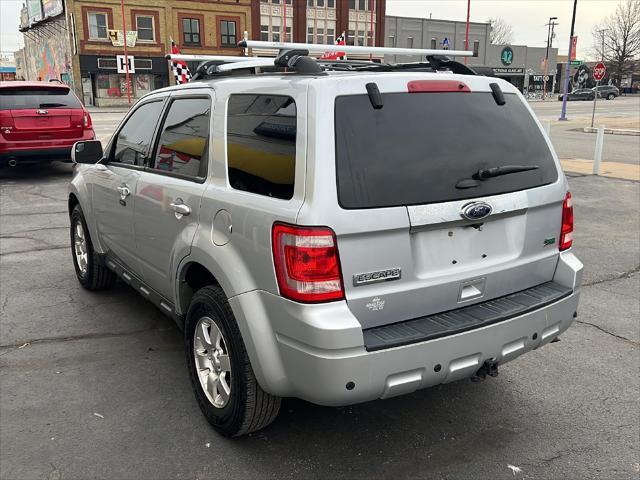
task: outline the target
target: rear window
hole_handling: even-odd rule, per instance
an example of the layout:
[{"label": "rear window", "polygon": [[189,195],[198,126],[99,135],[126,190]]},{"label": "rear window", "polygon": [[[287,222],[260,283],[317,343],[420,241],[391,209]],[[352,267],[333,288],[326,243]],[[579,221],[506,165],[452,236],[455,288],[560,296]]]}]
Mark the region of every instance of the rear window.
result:
[{"label": "rear window", "polygon": [[[506,105],[498,106],[490,93],[398,93],[382,94],[383,108],[374,110],[367,94],[336,97],[335,110],[336,165],[339,203],[344,208],[371,208],[436,203],[511,192],[552,183],[558,179],[552,154],[529,111],[514,94],[505,94]],[[539,169],[496,177],[481,181],[479,186],[466,189],[455,188],[460,180],[471,178],[480,169],[506,165],[538,165]]]},{"label": "rear window", "polygon": [[229,183],[235,189],[281,199],[292,199],[294,188],[297,123],[296,117],[297,111],[293,98],[279,95],[260,95],[237,94],[230,96],[228,103],[227,122],[227,154]]},{"label": "rear window", "polygon": [[15,88],[11,87],[0,89],[0,110],[42,109],[45,108],[81,108],[81,105],[77,97],[67,88],[56,87],[28,88]]}]

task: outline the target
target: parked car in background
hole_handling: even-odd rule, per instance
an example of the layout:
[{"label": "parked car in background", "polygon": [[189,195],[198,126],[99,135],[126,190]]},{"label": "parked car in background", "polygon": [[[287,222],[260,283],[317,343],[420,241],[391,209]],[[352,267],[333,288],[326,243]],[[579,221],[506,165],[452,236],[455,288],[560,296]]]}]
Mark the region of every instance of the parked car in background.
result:
[{"label": "parked car in background", "polygon": [[35,161],[46,162],[54,160],[71,160],[71,148],[76,141],[95,139],[90,115],[73,91],[63,83],[42,82],[12,81],[0,83],[0,166],[14,166],[21,161]]},{"label": "parked car in background", "polygon": [[620,91],[616,86],[612,85],[604,85],[598,86],[592,88],[593,92],[597,92],[599,98],[604,98],[608,100],[612,100],[619,96],[620,96]]},{"label": "parked car in background", "polygon": [[[594,100],[595,93],[592,89],[584,88],[582,89],[577,89],[567,94],[567,101],[582,100]],[[563,100],[563,94],[558,95],[558,100],[561,101]]]}]

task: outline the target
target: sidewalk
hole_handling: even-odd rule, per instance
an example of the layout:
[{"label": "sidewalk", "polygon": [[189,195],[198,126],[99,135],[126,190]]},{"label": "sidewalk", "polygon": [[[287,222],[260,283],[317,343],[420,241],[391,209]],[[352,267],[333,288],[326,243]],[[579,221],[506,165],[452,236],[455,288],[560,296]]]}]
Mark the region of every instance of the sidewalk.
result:
[{"label": "sidewalk", "polygon": [[127,107],[120,107],[116,106],[112,107],[102,107],[90,106],[86,106],[86,108],[91,114],[110,113],[125,113],[130,109]]},{"label": "sidewalk", "polygon": [[[636,165],[617,162],[605,162],[601,162],[600,171],[600,176],[619,179],[635,181],[640,181],[640,166]],[[581,159],[573,159],[565,158],[560,160],[562,167],[565,172],[577,173],[583,175],[593,175],[593,160]]]}]

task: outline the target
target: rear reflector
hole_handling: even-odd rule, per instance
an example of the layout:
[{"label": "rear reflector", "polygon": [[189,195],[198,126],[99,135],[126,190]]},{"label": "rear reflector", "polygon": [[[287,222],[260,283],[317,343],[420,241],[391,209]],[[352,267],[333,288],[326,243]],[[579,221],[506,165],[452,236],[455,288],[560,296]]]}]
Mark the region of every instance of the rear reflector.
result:
[{"label": "rear reflector", "polygon": [[277,281],[281,295],[292,300],[307,303],[313,303],[340,300],[344,298],[344,293],[335,233],[328,227],[299,227],[291,225],[277,223],[273,225],[272,236],[273,255]]},{"label": "rear reflector", "polygon": [[559,247],[560,251],[566,250],[572,246],[574,223],[574,219],[571,193],[567,192],[566,196],[563,202],[562,217],[562,223]]},{"label": "rear reflector", "polygon": [[462,82],[453,80],[417,80],[408,82],[407,87],[409,93],[436,92],[471,92],[469,86]]}]

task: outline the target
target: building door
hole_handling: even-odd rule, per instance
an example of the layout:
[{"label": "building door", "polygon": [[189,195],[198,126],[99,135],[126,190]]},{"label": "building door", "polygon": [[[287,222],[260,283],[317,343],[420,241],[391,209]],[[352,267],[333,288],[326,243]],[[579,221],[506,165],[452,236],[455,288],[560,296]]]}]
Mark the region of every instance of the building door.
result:
[{"label": "building door", "polygon": [[82,82],[83,102],[85,106],[94,106],[94,97],[92,84],[92,80],[91,76],[82,76]]}]

